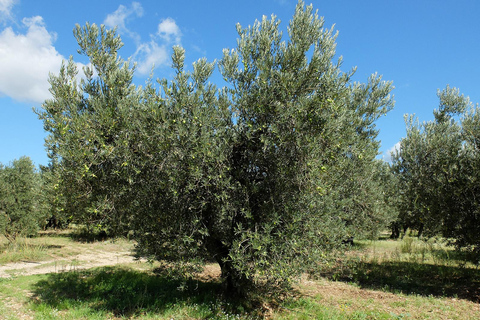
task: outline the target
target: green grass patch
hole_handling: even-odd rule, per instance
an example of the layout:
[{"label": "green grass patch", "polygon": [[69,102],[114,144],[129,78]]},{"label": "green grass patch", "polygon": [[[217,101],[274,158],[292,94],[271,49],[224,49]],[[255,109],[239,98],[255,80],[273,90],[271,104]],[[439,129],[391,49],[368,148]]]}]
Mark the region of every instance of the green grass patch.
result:
[{"label": "green grass patch", "polygon": [[[480,319],[480,270],[468,262],[464,253],[454,251],[441,240],[423,241],[413,238],[401,241],[386,240],[378,241],[365,241],[355,240],[355,244],[345,255],[317,274],[326,277],[316,281],[301,282],[296,293],[278,301],[264,300],[254,304],[228,300],[222,294],[222,288],[217,277],[210,280],[173,280],[162,274],[154,273],[155,265],[134,263],[126,265],[44,275],[20,276],[0,280],[0,319],[21,319],[25,316],[37,319],[254,319],[266,317],[276,319]],[[134,245],[125,239],[88,242],[78,242],[66,232],[41,235],[37,238],[25,239],[30,247],[43,246],[46,255],[55,258],[60,271],[62,263],[71,263],[67,258],[58,260],[60,256],[70,257],[78,253],[126,252]]]},{"label": "green grass patch", "polygon": [[331,279],[354,283],[363,288],[392,292],[418,295],[467,299],[473,302],[480,303],[480,271],[477,266],[468,261],[468,256],[461,252],[456,251],[441,239],[420,240],[416,238],[406,236],[403,240],[395,241],[391,240],[373,241],[357,241],[357,247],[352,248],[336,265],[320,272],[321,275]]},{"label": "green grass patch", "polygon": [[[89,318],[122,317],[153,317],[161,319],[181,315],[195,319],[222,319],[230,317],[245,319],[252,317],[241,310],[245,307],[241,303],[236,304],[223,299],[219,283],[188,280],[185,287],[184,281],[172,280],[152,274],[131,269],[108,267],[79,272],[73,272],[49,275],[44,279],[35,284],[33,290],[35,303],[32,305],[35,311],[48,319],[49,316],[67,313],[75,319],[72,314],[81,314],[80,318],[85,317],[87,312]],[[178,288],[187,288],[182,290]]]},{"label": "green grass patch", "polygon": [[389,262],[375,263],[361,262],[357,266],[354,274],[348,280],[357,282],[361,287],[392,292],[400,292],[408,294],[417,294],[426,296],[431,295],[439,297],[449,297],[466,299],[475,302],[480,302],[480,270],[469,269],[460,267],[431,265],[412,262]]},{"label": "green grass patch", "polygon": [[300,298],[299,300],[285,304],[274,317],[276,319],[305,319],[303,320],[312,319],[338,320],[351,319],[401,319],[402,314],[396,314],[392,312],[387,312],[379,309],[377,310],[368,310],[354,309],[347,303],[340,303],[336,306],[331,306],[323,304],[316,299],[306,297],[308,298]]}]

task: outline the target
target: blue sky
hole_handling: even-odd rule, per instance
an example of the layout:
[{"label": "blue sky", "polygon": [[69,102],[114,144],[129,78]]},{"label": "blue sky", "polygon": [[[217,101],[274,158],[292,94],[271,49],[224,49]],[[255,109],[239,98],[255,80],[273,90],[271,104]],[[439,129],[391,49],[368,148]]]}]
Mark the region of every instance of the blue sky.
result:
[{"label": "blue sky", "polygon": [[[82,25],[86,22],[116,26],[125,44],[120,53],[124,59],[130,58],[137,63],[136,84],[143,84],[151,69],[155,63],[155,77],[171,77],[170,61],[171,47],[177,43],[185,47],[188,64],[204,56],[210,61],[221,58],[222,49],[236,47],[236,22],[246,26],[265,15],[269,16],[273,13],[281,20],[284,30],[294,11],[296,0],[190,1],[165,1],[143,0],[136,1],[90,0],[75,1],[55,0],[0,0],[0,163],[6,164],[24,155],[29,156],[38,165],[48,163],[44,143],[45,134],[42,123],[33,112],[31,108],[40,108],[43,101],[49,97],[48,72],[58,73],[62,60],[72,55],[77,63],[87,63],[84,58],[76,55],[77,45],[72,32],[76,22]],[[403,115],[415,113],[422,120],[432,120],[432,110],[438,106],[437,89],[443,89],[447,84],[458,88],[474,102],[480,102],[480,1],[474,0],[363,0],[318,0],[312,2],[329,27],[334,24],[339,33],[337,51],[344,59],[343,70],[347,71],[357,65],[355,80],[365,82],[370,74],[377,72],[394,83],[395,109],[378,121],[382,145],[380,157],[388,158],[388,153],[405,134]],[[213,77],[212,82],[219,82],[218,77]]]}]

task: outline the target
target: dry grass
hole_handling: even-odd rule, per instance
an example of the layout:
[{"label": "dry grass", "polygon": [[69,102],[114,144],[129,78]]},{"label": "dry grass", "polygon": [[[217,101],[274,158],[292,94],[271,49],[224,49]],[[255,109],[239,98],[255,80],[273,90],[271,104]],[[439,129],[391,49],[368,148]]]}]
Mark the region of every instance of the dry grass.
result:
[{"label": "dry grass", "polygon": [[52,260],[64,258],[71,258],[81,254],[90,253],[95,254],[99,252],[108,252],[129,251],[133,249],[133,242],[122,239],[109,239],[102,241],[89,242],[77,241],[72,236],[72,230],[60,230],[58,231],[46,231],[40,232],[38,237],[30,238],[18,238],[16,243],[10,244],[4,237],[0,238],[0,263],[5,264],[5,263],[21,261],[39,261]]}]

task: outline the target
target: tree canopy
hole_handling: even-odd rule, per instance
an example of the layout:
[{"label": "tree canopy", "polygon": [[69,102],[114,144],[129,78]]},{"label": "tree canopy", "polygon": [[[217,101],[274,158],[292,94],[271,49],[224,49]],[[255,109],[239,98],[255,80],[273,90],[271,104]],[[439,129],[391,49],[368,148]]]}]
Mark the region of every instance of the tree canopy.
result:
[{"label": "tree canopy", "polygon": [[400,149],[393,158],[393,169],[400,182],[399,194],[400,198],[400,219],[415,224],[423,224],[428,235],[440,234],[450,239],[457,247],[473,251],[478,262],[480,243],[480,230],[478,201],[479,197],[479,177],[480,151],[478,142],[480,137],[479,107],[471,104],[468,98],[460,94],[458,89],[447,87],[443,91],[438,92],[440,103],[439,108],[434,111],[435,120],[421,123],[412,116],[407,118],[407,136],[401,140]]},{"label": "tree canopy", "polygon": [[185,67],[185,51],[180,47],[174,47],[172,58],[174,78],[147,82],[144,87],[137,87],[132,82],[135,67],[119,58],[118,52],[122,44],[115,31],[93,25],[77,26],[74,31],[81,53],[89,57],[91,64],[84,68],[85,77],[78,81],[78,71],[72,59],[63,65],[58,75],[52,75],[50,81],[53,98],[45,102],[38,113],[49,133],[47,143],[68,208],[85,223],[102,225],[111,232],[130,232],[138,242],[137,251],[139,255],[189,268],[213,260],[219,263],[227,291],[233,294],[244,294],[251,288],[259,285],[282,286],[307,268],[319,265],[327,252],[340,246],[343,238],[364,233],[372,234],[392,219],[384,209],[384,169],[375,158],[379,145],[375,121],[393,107],[392,84],[373,74],[365,84],[351,81],[354,71],[341,72],[341,59],[336,59],[334,28],[324,28],[324,22],[311,7],[299,2],[285,37],[280,30],[280,22],[275,16],[265,17],[247,29],[237,24],[238,44],[235,49],[225,49],[217,66],[227,85],[220,88],[209,82],[216,64],[200,58],[190,69]]},{"label": "tree canopy", "polygon": [[45,216],[45,211],[43,205],[41,176],[36,172],[34,165],[29,157],[23,157],[13,161],[10,165],[6,166],[0,165],[0,234],[3,234],[11,243],[20,235],[27,236],[35,234],[38,228]]}]

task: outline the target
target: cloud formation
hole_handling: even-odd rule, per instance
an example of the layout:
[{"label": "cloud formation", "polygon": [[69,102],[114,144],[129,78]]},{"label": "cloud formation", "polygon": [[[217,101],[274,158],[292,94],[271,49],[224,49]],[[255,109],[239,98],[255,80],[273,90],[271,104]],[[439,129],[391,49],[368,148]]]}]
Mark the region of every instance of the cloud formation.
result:
[{"label": "cloud formation", "polygon": [[[56,34],[48,32],[43,21],[43,18],[39,16],[28,18],[23,18],[22,23],[27,30],[25,34],[15,33],[11,27],[5,28],[0,34],[0,71],[0,94],[6,95],[18,101],[27,102],[41,103],[46,99],[50,97],[48,80],[49,72],[58,72],[64,57],[58,53],[53,44],[56,39]],[[9,1],[2,0],[2,5]]]},{"label": "cloud formation", "polygon": [[163,20],[162,20],[158,26],[158,30],[157,34],[168,43],[171,43],[180,44],[181,38],[181,34],[182,36],[180,29],[172,18],[167,18]]},{"label": "cloud formation", "polygon": [[12,19],[12,15],[11,11],[14,5],[16,4],[17,0],[0,0],[0,22],[4,23],[7,21]]},{"label": "cloud formation", "polygon": [[144,43],[138,46],[137,50],[134,55],[134,60],[135,58],[137,64],[136,69],[140,74],[145,75],[151,72],[152,68],[155,66],[159,66],[167,64],[169,59],[168,51],[165,46],[160,46],[153,40],[148,43]]},{"label": "cloud formation", "polygon": [[179,45],[181,42],[181,33],[180,29],[173,18],[166,18],[160,22],[157,28],[157,33],[154,35],[150,34],[151,41],[147,43],[143,43],[138,46],[136,52],[133,57],[137,64],[137,70],[140,74],[145,75],[151,72],[152,68],[168,64],[171,48],[174,45]]},{"label": "cloud formation", "polygon": [[[10,26],[3,29],[0,33],[0,96],[8,96],[17,101],[39,104],[52,97],[49,91],[50,86],[48,82],[49,72],[58,73],[64,58],[55,48],[56,34],[48,31],[41,15],[22,19],[20,26],[20,31],[15,31]],[[143,16],[143,9],[140,3],[134,2],[128,7],[120,5],[117,10],[107,16],[104,23],[109,27],[117,27],[120,33],[134,39],[136,46],[136,50],[132,58],[136,61],[139,74],[145,75],[149,73],[153,66],[157,67],[168,64],[172,45],[181,43],[181,30],[172,18],[166,18],[159,23],[155,34],[150,34],[150,41],[142,42],[140,36],[128,28],[128,21]],[[0,25],[5,23],[9,20],[13,20],[11,11],[17,0],[0,0]]]},{"label": "cloud formation", "polygon": [[108,14],[104,21],[104,23],[107,27],[112,28],[117,27],[118,32],[122,34],[126,34],[137,42],[141,41],[140,40],[140,36],[136,33],[127,28],[126,23],[135,17],[142,17],[144,12],[142,7],[140,3],[136,2],[132,2],[132,4],[130,8],[120,5],[116,11],[110,14]]},{"label": "cloud formation", "polygon": [[140,3],[134,1],[130,7],[120,5],[116,11],[108,15],[104,21],[105,25],[110,28],[117,27],[118,32],[122,35],[125,35],[133,39],[136,45],[136,50],[132,57],[137,66],[136,69],[139,74],[146,75],[150,73],[153,67],[157,67],[168,64],[171,47],[181,43],[182,33],[175,20],[169,17],[161,20],[157,27],[156,34],[150,34],[150,41],[142,42],[139,34],[131,30],[127,25],[132,19],[142,17],[144,11]]}]

